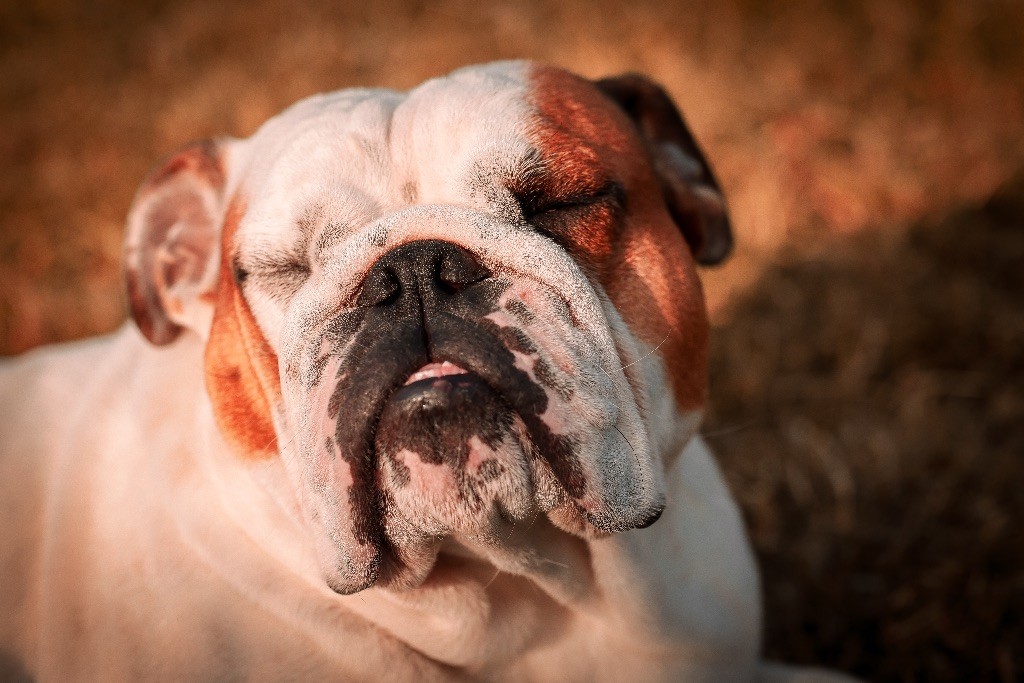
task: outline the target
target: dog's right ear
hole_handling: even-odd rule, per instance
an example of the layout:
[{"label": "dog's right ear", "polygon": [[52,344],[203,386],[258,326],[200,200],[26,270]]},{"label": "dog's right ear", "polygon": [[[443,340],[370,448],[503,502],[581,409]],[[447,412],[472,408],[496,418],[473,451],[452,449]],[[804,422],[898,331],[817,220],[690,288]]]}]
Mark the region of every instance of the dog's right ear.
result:
[{"label": "dog's right ear", "polygon": [[168,158],[153,171],[138,190],[129,213],[124,253],[124,265],[131,315],[143,335],[156,345],[168,344],[178,337],[183,328],[190,328],[204,335],[208,329],[219,262],[219,235],[225,211],[225,156],[230,140],[206,140],[189,145]]},{"label": "dog's right ear", "polygon": [[648,146],[670,214],[683,233],[697,261],[702,264],[716,264],[725,259],[732,250],[732,233],[724,198],[710,166],[678,109],[663,88],[655,82],[637,73],[596,80],[595,85],[627,114]]}]

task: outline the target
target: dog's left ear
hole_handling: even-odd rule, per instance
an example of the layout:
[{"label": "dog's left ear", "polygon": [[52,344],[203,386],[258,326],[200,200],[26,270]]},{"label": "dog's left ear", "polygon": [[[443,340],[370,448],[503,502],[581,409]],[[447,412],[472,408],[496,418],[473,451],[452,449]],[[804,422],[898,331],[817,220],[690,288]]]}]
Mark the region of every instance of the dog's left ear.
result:
[{"label": "dog's left ear", "polygon": [[184,327],[202,331],[208,329],[218,268],[219,236],[225,210],[224,191],[226,176],[224,168],[225,150],[230,141],[205,140],[187,146],[158,165],[138,190],[129,213],[124,254],[124,266],[131,315],[142,333],[155,345],[165,345],[176,339]]},{"label": "dog's left ear", "polygon": [[630,117],[649,147],[670,213],[682,231],[697,261],[703,264],[718,264],[731,252],[732,236],[724,199],[713,172],[672,100],[658,84],[641,75],[628,74],[595,81],[596,86]]}]

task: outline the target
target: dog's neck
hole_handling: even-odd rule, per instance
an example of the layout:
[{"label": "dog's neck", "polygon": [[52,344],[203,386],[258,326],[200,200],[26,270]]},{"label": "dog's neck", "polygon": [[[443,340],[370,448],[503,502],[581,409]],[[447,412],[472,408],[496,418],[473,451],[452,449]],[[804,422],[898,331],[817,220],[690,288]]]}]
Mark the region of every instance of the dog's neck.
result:
[{"label": "dog's neck", "polygon": [[[661,520],[649,528],[586,541],[557,530],[541,516],[490,547],[464,538],[447,544],[422,586],[402,591],[376,586],[346,597],[329,590],[281,466],[270,459],[255,464],[234,456],[218,432],[205,397],[200,367],[203,341],[188,336],[160,349],[150,346],[130,327],[105,342],[101,360],[96,355],[95,381],[81,389],[83,401],[104,406],[101,418],[90,417],[93,432],[129,439],[124,448],[109,448],[107,441],[77,442],[58,452],[54,485],[47,495],[51,543],[60,553],[41,557],[40,584],[50,588],[39,598],[40,650],[102,653],[109,643],[106,631],[83,631],[76,614],[116,624],[126,633],[142,634],[217,657],[217,645],[203,634],[230,628],[242,662],[254,667],[285,652],[308,654],[310,671],[329,671],[339,652],[360,651],[367,671],[392,665],[412,676],[433,670],[441,681],[460,671],[489,678],[545,679],[537,672],[562,670],[578,658],[578,680],[597,670],[628,671],[640,666],[667,667],[680,655],[679,643],[700,643],[734,631],[737,623],[756,631],[757,621],[739,608],[751,603],[741,588],[757,585],[751,562],[724,565],[715,538],[738,538],[740,521],[704,447],[695,439],[668,470],[669,490],[676,492]],[[688,594],[712,595],[703,610],[688,609]],[[139,430],[154,436],[143,449],[131,436]],[[267,650],[263,644],[272,625],[277,650]],[[62,664],[56,660],[44,668],[56,677]],[[165,615],[155,622],[139,621],[141,614]],[[105,377],[125,378],[124,391]],[[95,486],[70,486],[83,480]],[[139,395],[152,403],[140,407]]]}]

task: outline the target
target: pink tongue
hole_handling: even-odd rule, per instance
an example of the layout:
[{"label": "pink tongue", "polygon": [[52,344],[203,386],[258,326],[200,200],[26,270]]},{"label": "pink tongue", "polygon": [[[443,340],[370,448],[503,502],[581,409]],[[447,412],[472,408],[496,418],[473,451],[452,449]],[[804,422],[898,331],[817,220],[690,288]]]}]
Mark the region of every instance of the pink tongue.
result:
[{"label": "pink tongue", "polygon": [[407,385],[417,381],[451,375],[468,374],[466,370],[448,361],[438,363],[430,363],[411,375],[403,385]]}]

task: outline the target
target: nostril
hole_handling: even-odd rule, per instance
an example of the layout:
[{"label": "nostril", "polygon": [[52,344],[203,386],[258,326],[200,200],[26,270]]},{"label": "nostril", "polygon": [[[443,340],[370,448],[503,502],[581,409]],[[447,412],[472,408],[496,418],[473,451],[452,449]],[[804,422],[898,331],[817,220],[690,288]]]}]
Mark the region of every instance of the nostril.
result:
[{"label": "nostril", "polygon": [[363,307],[386,306],[411,295],[428,300],[439,295],[455,294],[468,287],[491,277],[491,271],[478,261],[471,252],[455,244],[439,240],[424,240],[403,244],[382,255],[365,275],[356,298],[356,304]]},{"label": "nostril", "polygon": [[458,247],[454,247],[443,252],[439,261],[436,276],[439,283],[449,292],[456,292],[491,277],[491,272],[467,251]]},{"label": "nostril", "polygon": [[377,267],[372,270],[363,283],[356,301],[358,306],[374,306],[385,305],[398,298],[401,292],[401,283],[397,275],[389,268],[383,268]]}]

